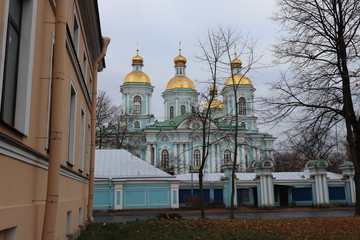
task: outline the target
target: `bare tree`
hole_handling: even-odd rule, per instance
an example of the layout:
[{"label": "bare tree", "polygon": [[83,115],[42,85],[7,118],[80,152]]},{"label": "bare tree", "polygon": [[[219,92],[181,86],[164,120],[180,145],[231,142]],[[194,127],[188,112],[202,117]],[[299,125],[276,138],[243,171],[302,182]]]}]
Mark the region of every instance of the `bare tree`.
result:
[{"label": "bare tree", "polygon": [[[238,168],[237,158],[238,154],[238,146],[246,143],[242,142],[239,142],[239,104],[238,100],[239,84],[242,79],[241,78],[245,78],[245,74],[249,72],[252,68],[254,63],[260,59],[254,57],[254,52],[255,42],[250,40],[247,36],[242,35],[236,31],[229,28],[224,28],[219,26],[216,30],[208,33],[208,41],[200,44],[204,57],[198,59],[207,63],[209,71],[211,74],[212,83],[214,88],[222,83],[220,79],[223,79],[219,73],[225,73],[228,77],[230,74],[232,82],[231,87],[234,95],[235,103],[233,113],[226,117],[229,122],[234,125],[234,127],[231,136],[234,141],[234,146],[232,162],[232,170],[231,205],[230,218],[234,218],[234,213],[235,207],[234,203],[235,193],[235,184],[236,172]],[[235,58],[237,58],[236,52],[237,53],[248,61],[247,66],[243,67],[241,61],[237,60],[237,63],[232,63],[232,54],[235,53]],[[240,75],[236,70],[240,70],[241,69],[243,74]],[[212,99],[215,97],[211,95]],[[211,44],[215,42],[217,44]],[[240,79],[237,78],[241,76]]]},{"label": "bare tree", "polygon": [[203,61],[207,63],[210,75],[209,81],[207,81],[210,86],[211,91],[208,97],[207,107],[200,109],[194,109],[192,114],[195,119],[201,122],[202,149],[201,162],[199,170],[200,205],[201,214],[201,218],[205,218],[205,208],[203,192],[203,187],[204,169],[209,153],[210,138],[211,134],[212,114],[213,108],[212,110],[211,106],[215,97],[215,89],[217,89],[218,80],[219,78],[218,74],[220,62],[221,59],[225,53],[225,50],[222,39],[220,38],[220,34],[215,31],[208,31],[207,40],[203,42],[199,41],[199,46],[201,50],[201,55],[196,57],[201,61]]},{"label": "bare tree", "polygon": [[346,151],[345,147],[340,146],[340,152],[339,150],[338,141],[331,131],[310,131],[305,125],[305,128],[295,128],[286,132],[286,137],[283,141],[279,143],[278,150],[274,156],[275,166],[275,171],[299,171],[303,169],[306,162],[313,159],[327,159],[331,164],[328,168],[329,171],[335,172],[339,172],[339,165],[347,160]]},{"label": "bare tree", "polygon": [[360,94],[359,81],[360,20],[359,16],[360,8],[360,1],[354,0],[276,0],[280,8],[274,18],[283,28],[284,34],[274,49],[279,62],[287,62],[289,66],[289,71],[284,73],[281,80],[271,86],[274,92],[271,97],[264,101],[273,107],[267,112],[271,114],[271,120],[278,121],[289,119],[289,115],[299,123],[308,125],[311,130],[320,132],[329,131],[339,121],[345,121],[347,140],[355,167],[356,201],[356,215],[360,215],[360,109],[359,98]]},{"label": "bare tree", "polygon": [[127,148],[126,141],[132,134],[127,131],[131,123],[132,125],[132,120],[131,116],[125,113],[121,106],[116,106],[108,95],[105,91],[100,90],[98,93],[96,113],[96,145],[99,149],[106,148],[114,148],[118,149],[123,148]]}]

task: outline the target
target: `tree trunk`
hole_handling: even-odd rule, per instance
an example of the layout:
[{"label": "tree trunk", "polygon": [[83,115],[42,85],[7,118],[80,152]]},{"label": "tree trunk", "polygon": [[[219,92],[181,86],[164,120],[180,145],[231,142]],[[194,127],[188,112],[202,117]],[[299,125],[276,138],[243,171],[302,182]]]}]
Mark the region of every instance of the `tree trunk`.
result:
[{"label": "tree trunk", "polygon": [[199,180],[200,196],[200,207],[201,217],[202,219],[206,217],[205,214],[204,198],[203,195],[203,164],[202,164],[199,170]]}]

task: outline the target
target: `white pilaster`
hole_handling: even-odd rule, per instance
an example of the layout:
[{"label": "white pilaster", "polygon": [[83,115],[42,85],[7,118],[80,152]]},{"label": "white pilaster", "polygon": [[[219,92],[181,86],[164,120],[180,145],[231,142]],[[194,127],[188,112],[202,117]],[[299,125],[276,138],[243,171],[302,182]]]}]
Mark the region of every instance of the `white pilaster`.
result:
[{"label": "white pilaster", "polygon": [[123,200],[122,202],[123,196],[123,184],[115,184],[115,188],[114,201],[114,208],[115,210],[119,210],[123,208]]}]

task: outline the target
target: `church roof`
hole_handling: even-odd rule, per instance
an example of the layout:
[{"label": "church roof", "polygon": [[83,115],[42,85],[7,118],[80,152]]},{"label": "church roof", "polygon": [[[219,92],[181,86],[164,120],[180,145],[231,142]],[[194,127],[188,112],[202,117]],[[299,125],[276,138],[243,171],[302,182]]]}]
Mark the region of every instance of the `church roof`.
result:
[{"label": "church roof", "polygon": [[95,178],[155,178],[175,178],[167,173],[159,169],[130,153],[126,150],[122,149],[99,149],[95,151]]},{"label": "church roof", "polygon": [[162,122],[155,122],[155,124],[153,124],[147,127],[147,129],[156,128],[164,128],[162,127],[169,128],[177,128],[181,122],[182,122],[189,117],[190,117],[191,114],[189,113],[186,114],[177,116],[177,117],[166,120]]}]

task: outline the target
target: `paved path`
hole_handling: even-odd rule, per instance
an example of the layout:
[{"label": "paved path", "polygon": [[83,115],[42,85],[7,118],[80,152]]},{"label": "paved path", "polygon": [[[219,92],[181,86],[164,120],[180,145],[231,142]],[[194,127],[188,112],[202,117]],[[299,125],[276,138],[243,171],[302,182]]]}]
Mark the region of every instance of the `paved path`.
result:
[{"label": "paved path", "polygon": [[[303,211],[299,210],[293,211],[280,210],[282,211],[274,210],[255,211],[237,212],[235,213],[235,217],[241,219],[265,219],[288,218],[298,218],[321,217],[346,217],[354,215],[354,209],[323,209],[319,210],[309,210]],[[97,214],[94,216],[95,222],[123,222],[154,218],[156,217],[156,212],[151,211],[147,212],[140,211],[138,212],[120,212],[101,214]],[[210,211],[206,213],[206,217],[211,219],[228,218],[229,216],[229,211],[220,211],[216,212]],[[188,219],[199,218],[201,214],[197,211],[185,211],[183,212],[179,211],[174,212],[180,214],[183,218]],[[162,212],[160,209],[158,212]]]}]

